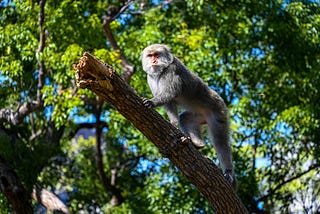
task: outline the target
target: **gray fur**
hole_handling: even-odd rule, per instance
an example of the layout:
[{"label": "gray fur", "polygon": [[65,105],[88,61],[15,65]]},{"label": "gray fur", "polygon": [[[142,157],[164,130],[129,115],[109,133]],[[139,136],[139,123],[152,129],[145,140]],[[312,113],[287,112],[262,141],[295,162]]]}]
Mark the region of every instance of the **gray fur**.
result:
[{"label": "gray fur", "polygon": [[[179,125],[182,131],[191,138],[196,147],[202,147],[206,144],[202,141],[200,125],[208,124],[208,130],[211,141],[216,150],[219,161],[227,179],[235,185],[234,171],[232,161],[232,155],[229,143],[229,133],[228,110],[223,100],[215,91],[211,89],[204,83],[202,79],[187,69],[180,60],[172,55],[168,46],[156,44],[146,47],[142,53],[142,58],[143,68],[148,75],[147,81],[153,95],[153,99],[144,99],[144,104],[149,107],[153,107],[164,106],[171,123],[175,125]],[[158,66],[151,66],[147,58],[148,54],[154,53],[159,53],[158,62]],[[177,106],[183,107],[186,110],[178,116]]]}]

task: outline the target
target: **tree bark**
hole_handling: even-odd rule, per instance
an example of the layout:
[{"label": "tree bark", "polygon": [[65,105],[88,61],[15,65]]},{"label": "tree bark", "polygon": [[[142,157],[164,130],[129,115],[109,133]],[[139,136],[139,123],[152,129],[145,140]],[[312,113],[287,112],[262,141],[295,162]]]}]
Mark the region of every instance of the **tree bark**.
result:
[{"label": "tree bark", "polygon": [[77,83],[80,88],[87,88],[95,93],[105,101],[111,104],[149,139],[159,150],[161,154],[169,159],[183,174],[189,181],[197,187],[200,192],[204,195],[211,205],[216,213],[248,213],[245,207],[234,191],[229,183],[225,180],[220,169],[210,159],[205,157],[195,148],[190,140],[182,134],[180,130],[176,128],[163,118],[162,116],[152,109],[148,109],[143,105],[142,100],[132,88],[115,72],[113,68],[88,53],[84,53],[78,64],[74,66]]}]

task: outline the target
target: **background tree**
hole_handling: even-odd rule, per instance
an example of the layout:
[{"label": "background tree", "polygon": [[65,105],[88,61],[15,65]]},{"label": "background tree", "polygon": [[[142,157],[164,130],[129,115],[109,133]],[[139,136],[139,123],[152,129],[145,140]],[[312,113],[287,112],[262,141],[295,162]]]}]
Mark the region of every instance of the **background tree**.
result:
[{"label": "background tree", "polygon": [[[151,96],[140,64],[140,52],[146,46],[153,43],[165,43],[171,46],[174,54],[223,96],[229,106],[232,125],[232,142],[237,175],[239,182],[238,194],[250,211],[263,213],[304,211],[309,212],[319,211],[320,202],[319,195],[319,121],[320,117],[319,94],[319,41],[320,21],[319,3],[315,1],[287,1],[261,0],[257,2],[243,1],[80,1],[62,0],[64,1],[1,1],[0,6],[0,49],[1,53],[0,76],[1,87],[0,106],[0,155],[6,166],[12,168],[30,197],[35,184],[54,192],[67,206],[71,212],[83,210],[94,212],[129,213],[172,212],[209,213],[213,212],[202,196],[190,185],[167,159],[161,157],[155,147],[142,136],[136,129],[110,106],[101,102],[95,95],[85,90],[76,90],[72,65],[76,63],[84,51],[89,51],[119,70],[141,96]],[[10,211],[14,206],[4,194],[0,196],[0,209]],[[209,146],[200,151],[215,160],[214,149]],[[4,193],[3,182],[1,178],[0,190]]]}]

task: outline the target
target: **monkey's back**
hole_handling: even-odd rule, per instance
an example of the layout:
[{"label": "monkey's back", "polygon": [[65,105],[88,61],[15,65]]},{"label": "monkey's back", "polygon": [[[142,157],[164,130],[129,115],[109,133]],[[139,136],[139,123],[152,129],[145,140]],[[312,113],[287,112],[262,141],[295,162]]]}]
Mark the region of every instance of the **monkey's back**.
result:
[{"label": "monkey's back", "polygon": [[176,68],[170,68],[171,71],[174,71],[170,77],[172,86],[171,85],[172,89],[178,83],[179,87],[177,87],[181,89],[177,95],[174,100],[177,104],[183,106],[183,107],[192,111],[198,111],[204,108],[208,109],[221,110],[225,110],[226,108],[223,100],[214,90],[210,89],[204,81],[194,73],[187,69],[185,65],[177,58],[175,56],[174,63],[171,64]]}]

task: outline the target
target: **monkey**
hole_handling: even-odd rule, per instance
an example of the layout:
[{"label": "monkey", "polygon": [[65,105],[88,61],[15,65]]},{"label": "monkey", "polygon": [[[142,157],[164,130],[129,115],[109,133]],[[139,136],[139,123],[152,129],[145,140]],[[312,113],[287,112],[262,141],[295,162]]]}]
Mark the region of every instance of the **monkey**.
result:
[{"label": "monkey", "polygon": [[[150,89],[153,95],[151,99],[143,98],[143,104],[149,108],[153,108],[163,106],[168,116],[171,123],[175,126],[179,126],[181,130],[186,136],[190,138],[195,147],[200,148],[204,147],[205,143],[201,136],[201,125],[208,124],[208,134],[215,149],[225,178],[232,184],[233,188],[236,188],[236,180],[235,180],[231,149],[229,141],[229,130],[228,109],[223,100],[218,93],[207,86],[202,79],[192,72],[176,57],[170,51],[170,46],[159,44],[154,44],[145,48],[141,53],[143,70],[147,73],[147,81]],[[179,115],[178,114],[178,106],[185,110]]]}]

